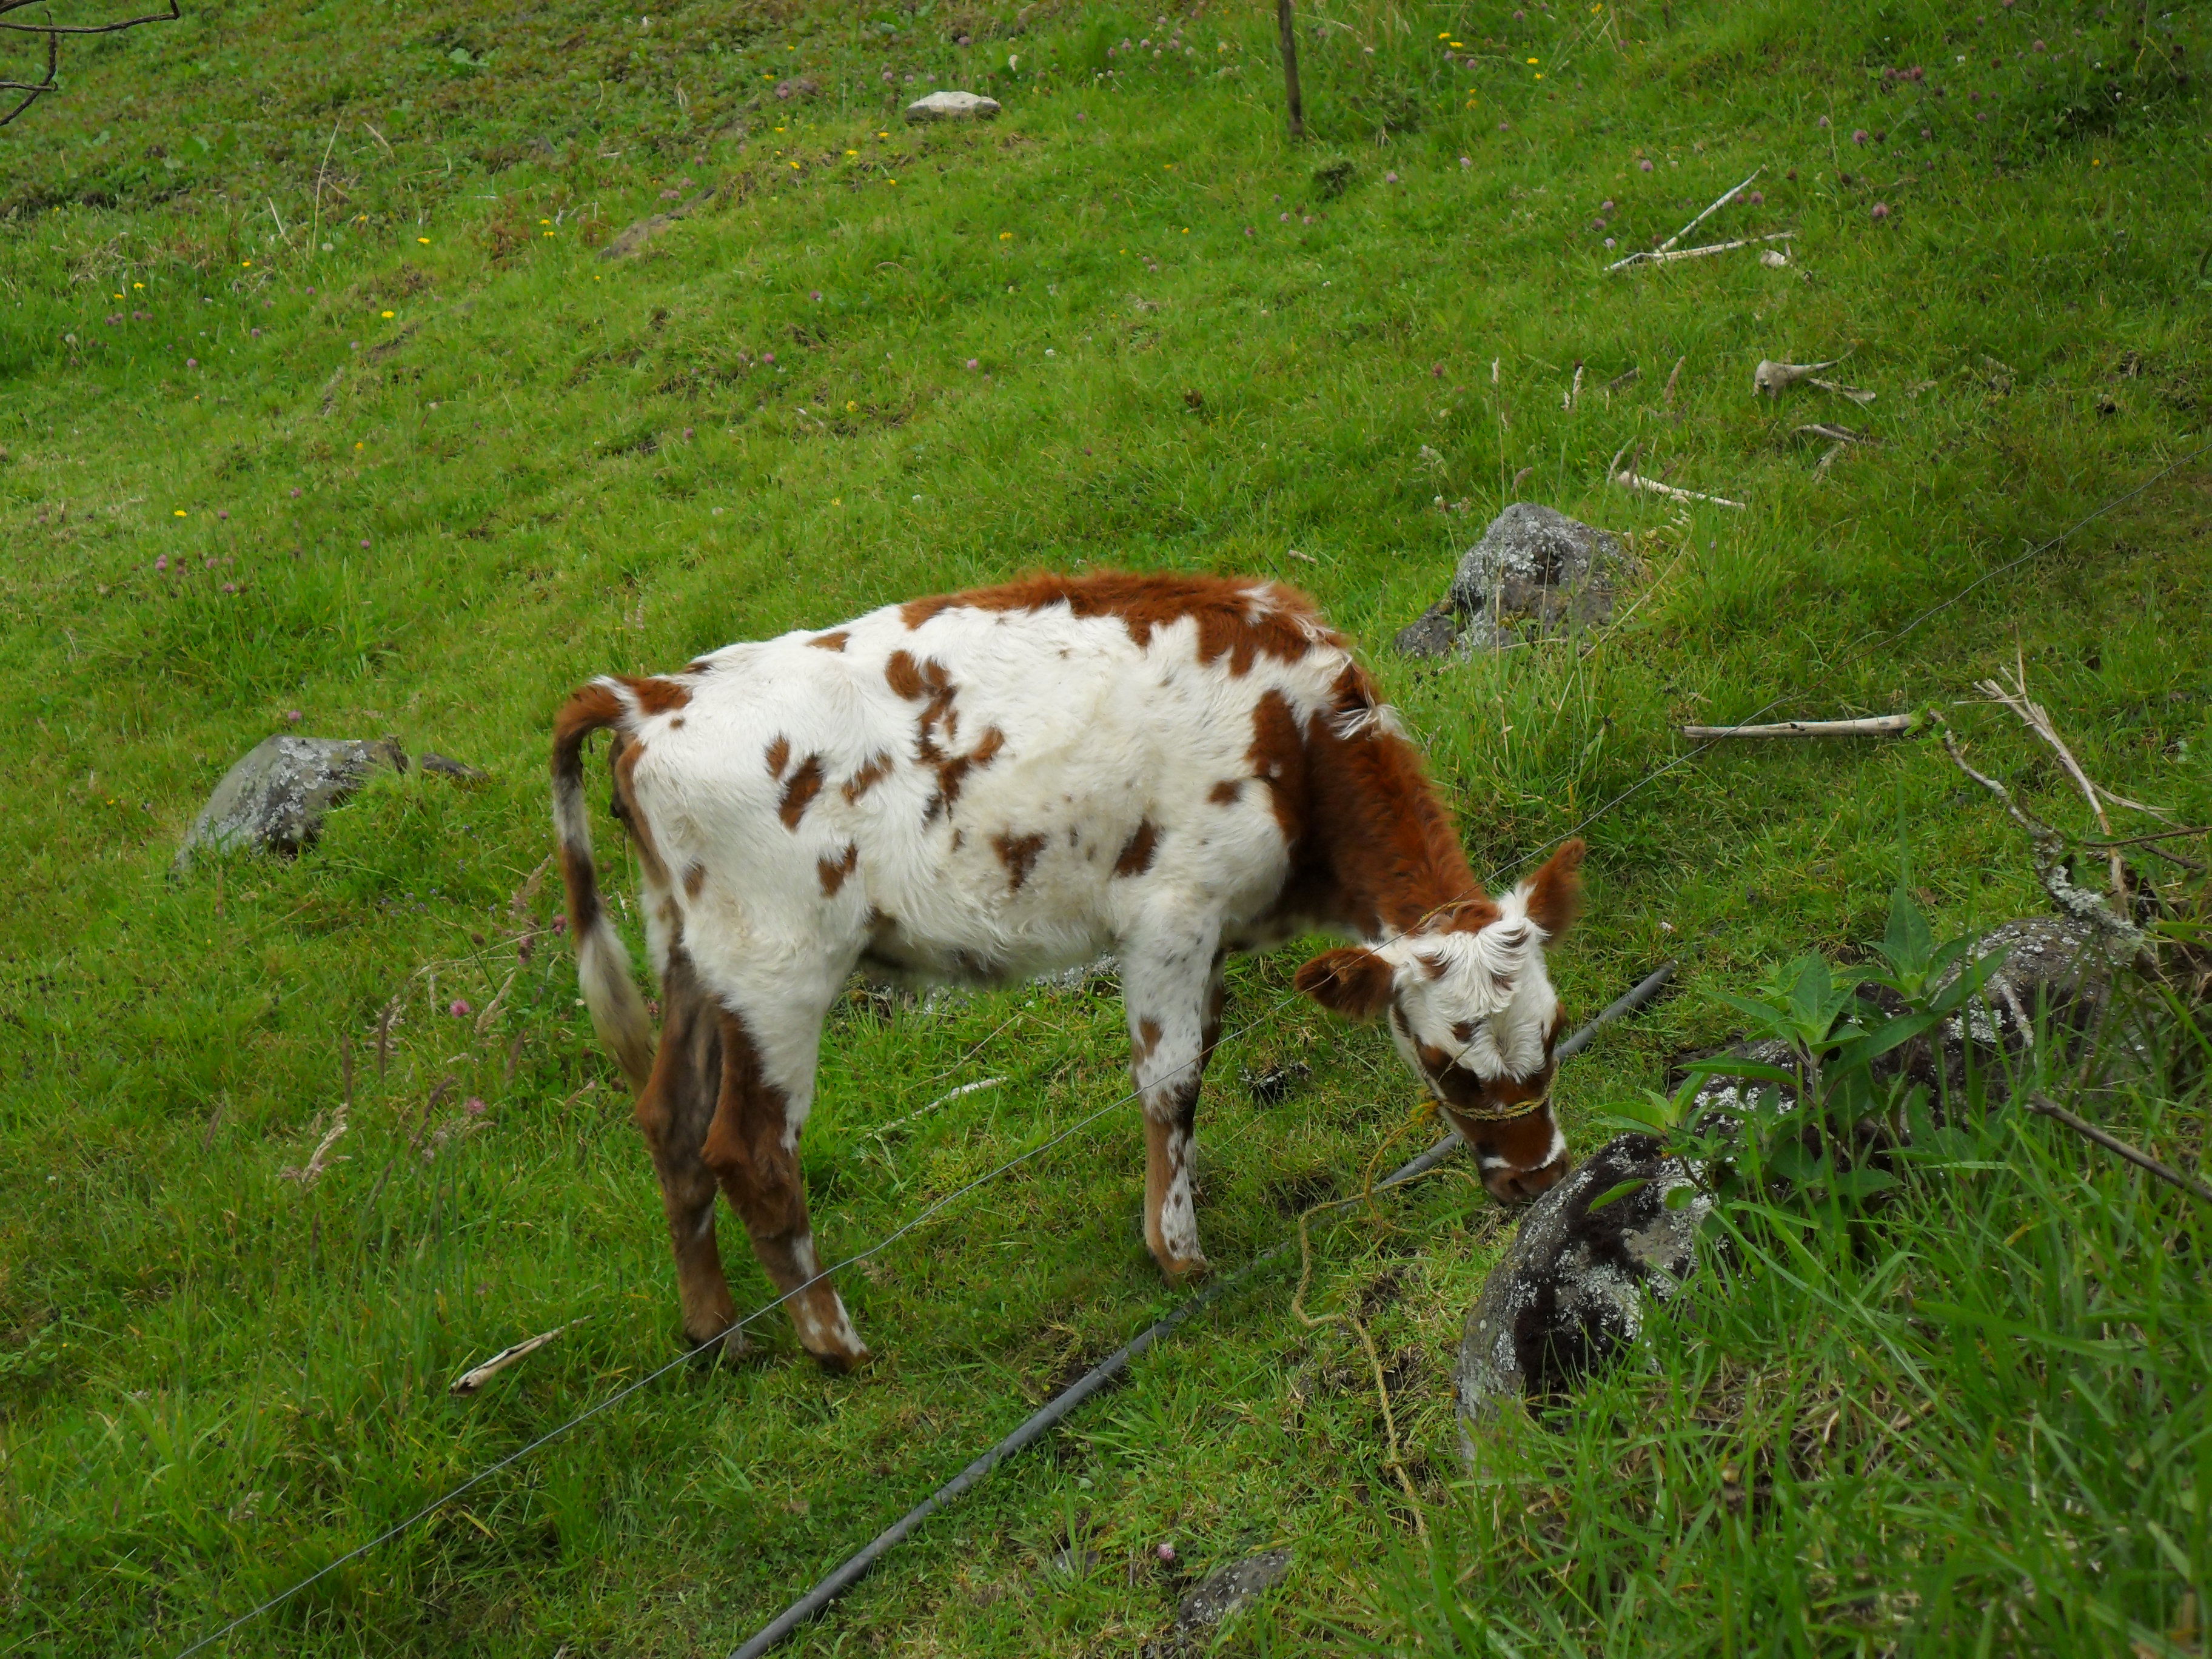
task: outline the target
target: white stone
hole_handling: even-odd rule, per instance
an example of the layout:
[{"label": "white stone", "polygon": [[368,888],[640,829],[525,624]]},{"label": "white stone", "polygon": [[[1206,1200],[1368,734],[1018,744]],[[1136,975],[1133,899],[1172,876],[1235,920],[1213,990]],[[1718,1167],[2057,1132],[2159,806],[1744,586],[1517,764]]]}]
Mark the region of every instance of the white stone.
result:
[{"label": "white stone", "polygon": [[942,90],[932,93],[908,106],[903,114],[909,124],[960,118],[990,119],[1000,113],[1001,105],[993,99],[957,90]]}]

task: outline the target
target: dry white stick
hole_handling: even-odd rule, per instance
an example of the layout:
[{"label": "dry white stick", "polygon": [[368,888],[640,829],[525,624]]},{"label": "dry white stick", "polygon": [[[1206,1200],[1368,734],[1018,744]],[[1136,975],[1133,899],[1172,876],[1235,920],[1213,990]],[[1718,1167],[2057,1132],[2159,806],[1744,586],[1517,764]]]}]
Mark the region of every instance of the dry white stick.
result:
[{"label": "dry white stick", "polygon": [[2066,870],[2064,837],[2021,807],[2003,784],[1974,769],[1947,726],[1940,732],[1944,745],[1959,769],[1992,793],[2012,818],[2031,836],[2040,859],[2037,872],[2046,892],[2061,912],[2109,934],[2134,957],[2147,948],[2144,935],[2093,892],[2074,885]]},{"label": "dry white stick", "polygon": [[1754,368],[1754,392],[1777,397],[1790,386],[1821,371],[1837,366],[1842,360],[1832,360],[1812,364],[1793,364],[1762,359]]},{"label": "dry white stick", "polygon": [[[2047,712],[2027,696],[2023,659],[2017,658],[2010,691],[1993,681],[1978,682],[1977,688],[2012,711],[2054,750],[2067,772],[2084,794],[2105,836],[2110,840],[2114,833],[2100,798],[2130,809],[2164,817],[2155,809],[2118,797],[2092,781],[2057,732]],[[2116,847],[2107,854],[2114,895],[2125,896],[2123,855]]]},{"label": "dry white stick", "polygon": [[957,1087],[913,1113],[884,1126],[873,1132],[872,1137],[879,1141],[890,1132],[914,1122],[955,1100],[973,1093],[1002,1085],[1007,1080],[1002,1077],[994,1077],[969,1083]]},{"label": "dry white stick", "polygon": [[1863,406],[1875,402],[1877,394],[1873,391],[1845,386],[1831,380],[1808,375],[1808,383],[1818,388],[1844,397]]},{"label": "dry white stick", "polygon": [[1643,264],[1661,264],[1701,258],[1741,248],[1758,246],[1762,243],[1789,240],[1795,235],[1795,231],[1784,231],[1765,235],[1688,249],[1639,252],[1627,256],[1604,269],[1608,272]]},{"label": "dry white stick", "polygon": [[299,1181],[304,1188],[312,1186],[331,1164],[349,1160],[343,1156],[325,1164],[325,1156],[334,1144],[348,1132],[347,1109],[341,1104],[331,1126],[302,1167],[288,1167],[279,1170],[279,1178]]},{"label": "dry white stick", "polygon": [[1808,434],[1827,440],[1832,443],[1878,445],[1881,441],[1874,436],[1835,423],[1816,422],[1797,427],[1795,431],[1801,435]]},{"label": "dry white stick", "polygon": [[582,1322],[590,1316],[586,1316],[501,1351],[490,1358],[463,1374],[450,1385],[449,1394],[464,1396],[474,1394],[492,1377],[547,1345],[574,1324]]},{"label": "dry white stick", "polygon": [[1685,737],[1698,739],[1885,735],[1902,735],[1916,730],[1918,717],[1910,713],[1874,717],[1735,726],[1685,726],[1680,728]]},{"label": "dry white stick", "polygon": [[1500,384],[1500,358],[1494,357],[1491,368],[1491,381],[1493,386]]},{"label": "dry white stick", "polygon": [[1644,490],[1679,501],[1705,502],[1737,509],[1744,508],[1747,504],[1726,498],[1678,489],[1624,469],[1613,475],[1613,482],[1626,489]]},{"label": "dry white stick", "polygon": [[1763,165],[1736,186],[1724,194],[1662,245],[1660,252],[1664,252],[1674,248],[1680,240],[1705,219],[1729,202],[1756,179],[1763,169]]}]

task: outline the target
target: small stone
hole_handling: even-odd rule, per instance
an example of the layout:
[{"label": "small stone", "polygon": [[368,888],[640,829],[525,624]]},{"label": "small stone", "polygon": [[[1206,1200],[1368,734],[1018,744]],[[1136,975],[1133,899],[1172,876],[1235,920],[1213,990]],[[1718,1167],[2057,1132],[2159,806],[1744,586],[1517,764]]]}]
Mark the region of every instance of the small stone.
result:
[{"label": "small stone", "polygon": [[433,751],[426,751],[417,758],[417,766],[423,772],[465,782],[481,782],[488,780],[489,775],[480,769]]},{"label": "small stone", "polygon": [[1532,622],[1541,634],[1555,633],[1564,626],[1601,624],[1611,617],[1615,585],[1631,572],[1631,562],[1618,540],[1608,532],[1532,502],[1513,502],[1495,518],[1479,543],[1462,556],[1453,578],[1449,601],[1478,642],[1499,647],[1519,636],[1518,623]]},{"label": "small stone", "polygon": [[1290,1550],[1279,1548],[1218,1569],[1183,1599],[1177,1613],[1176,1629],[1186,1635],[1209,1630],[1287,1577],[1292,1561]]},{"label": "small stone", "polygon": [[1397,633],[1392,645],[1399,655],[1419,659],[1441,659],[1450,654],[1458,642],[1459,621],[1449,602],[1432,605],[1422,616]]},{"label": "small stone", "polygon": [[408,762],[398,742],[319,739],[279,733],[264,740],[225,774],[185,837],[173,866],[176,875],[185,872],[195,853],[264,850],[293,856],[314,841],[327,811],[358,790],[378,769],[404,773]]},{"label": "small stone", "polygon": [[906,106],[903,118],[910,124],[919,125],[935,121],[965,118],[990,119],[1000,113],[1002,106],[997,100],[962,91],[946,89],[933,92]]}]

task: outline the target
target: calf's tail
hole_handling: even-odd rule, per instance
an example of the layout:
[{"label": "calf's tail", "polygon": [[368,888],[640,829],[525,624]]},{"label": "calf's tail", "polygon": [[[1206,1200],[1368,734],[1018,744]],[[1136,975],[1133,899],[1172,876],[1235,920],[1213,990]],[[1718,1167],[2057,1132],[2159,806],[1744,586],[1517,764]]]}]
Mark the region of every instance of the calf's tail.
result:
[{"label": "calf's tail", "polygon": [[618,692],[611,685],[597,682],[575,691],[556,717],[551,766],[554,817],[568,923],[577,953],[580,987],[594,1028],[635,1088],[642,1091],[651,1073],[655,1048],[650,1019],[631,974],[629,953],[601,906],[592,856],[582,774],[584,743],[594,732],[620,728],[629,710]]}]

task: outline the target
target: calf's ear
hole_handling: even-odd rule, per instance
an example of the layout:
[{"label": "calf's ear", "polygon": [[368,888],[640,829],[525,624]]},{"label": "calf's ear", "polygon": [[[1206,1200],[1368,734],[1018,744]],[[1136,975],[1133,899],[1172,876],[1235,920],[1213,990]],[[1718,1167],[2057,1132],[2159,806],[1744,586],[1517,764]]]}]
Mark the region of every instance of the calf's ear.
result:
[{"label": "calf's ear", "polygon": [[1564,842],[1527,884],[1527,915],[1548,939],[1555,939],[1567,930],[1579,913],[1583,895],[1579,872],[1586,852],[1585,843],[1577,837]]},{"label": "calf's ear", "polygon": [[1328,950],[1298,968],[1294,986],[1325,1007],[1347,1018],[1363,1021],[1375,1018],[1390,1000],[1394,974],[1391,965],[1377,953],[1358,946]]}]

